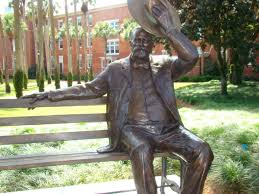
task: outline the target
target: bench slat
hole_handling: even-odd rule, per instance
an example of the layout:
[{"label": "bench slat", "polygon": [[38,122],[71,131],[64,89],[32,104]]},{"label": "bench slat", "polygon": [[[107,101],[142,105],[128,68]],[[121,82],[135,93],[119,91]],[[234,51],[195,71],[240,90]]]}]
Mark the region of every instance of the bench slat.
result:
[{"label": "bench slat", "polygon": [[10,126],[27,125],[31,125],[50,124],[57,124],[70,123],[89,122],[101,122],[106,121],[106,116],[105,112],[100,114],[80,114],[62,115],[42,116],[22,117],[12,117],[0,118],[0,126]]},{"label": "bench slat", "polygon": [[[37,102],[37,107],[50,107],[69,106],[77,106],[96,105],[105,105],[107,101],[107,97],[100,97],[102,98],[83,100],[65,100],[57,102],[51,102],[48,100],[44,100]],[[0,99],[0,107],[3,108],[27,108],[29,105],[29,99]]]},{"label": "bench slat", "polygon": [[[5,158],[0,158],[0,170],[11,170],[21,168],[25,168],[42,167],[46,166],[65,165],[70,164],[85,163],[102,162],[107,161],[128,160],[129,158],[127,154],[123,153],[111,153],[99,154],[95,152],[81,152],[79,153],[48,154],[36,155],[31,155],[17,156]],[[156,156],[154,157],[170,156],[169,155],[168,153],[158,153],[154,155]]]},{"label": "bench slat", "polygon": [[99,130],[95,131],[81,131],[73,132],[53,133],[47,133],[37,134],[21,135],[1,136],[0,137],[0,145],[20,144],[31,143],[51,142],[60,141],[77,140],[92,139],[103,138],[107,138],[108,136],[108,130]]}]

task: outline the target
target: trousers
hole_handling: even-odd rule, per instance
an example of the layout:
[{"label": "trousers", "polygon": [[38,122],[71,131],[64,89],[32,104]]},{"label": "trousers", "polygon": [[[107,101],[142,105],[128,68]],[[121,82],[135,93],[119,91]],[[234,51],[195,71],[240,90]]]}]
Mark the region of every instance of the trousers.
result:
[{"label": "trousers", "polygon": [[162,152],[175,153],[184,158],[187,162],[187,168],[184,179],[183,189],[181,194],[202,194],[205,180],[214,157],[211,149],[209,145],[198,137],[182,126],[180,126],[173,130],[169,130],[164,134],[160,134],[150,133],[143,125],[124,125],[122,132],[121,140],[126,152],[128,152],[131,160],[132,168],[136,189],[138,194],[157,194],[157,185],[156,185],[153,167],[154,153],[157,150]]}]

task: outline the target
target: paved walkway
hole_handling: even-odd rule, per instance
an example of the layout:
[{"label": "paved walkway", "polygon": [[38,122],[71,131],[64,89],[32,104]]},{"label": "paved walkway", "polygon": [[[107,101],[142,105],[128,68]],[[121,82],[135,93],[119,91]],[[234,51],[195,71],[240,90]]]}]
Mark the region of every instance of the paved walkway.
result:
[{"label": "paved walkway", "polygon": [[[34,190],[24,191],[14,192],[4,193],[7,194],[102,194],[104,193],[115,194],[120,192],[117,192],[122,190],[125,192],[121,192],[119,193],[128,194],[136,194],[136,191],[132,191],[135,189],[134,182],[131,178],[131,180],[123,180],[100,183],[88,184],[81,185],[71,186],[52,188]],[[172,175],[167,177],[173,180],[179,184],[180,180],[178,176]],[[177,194],[170,189],[170,188],[165,188],[165,193],[168,194]],[[161,178],[160,177],[156,177],[157,184],[160,185]]]}]

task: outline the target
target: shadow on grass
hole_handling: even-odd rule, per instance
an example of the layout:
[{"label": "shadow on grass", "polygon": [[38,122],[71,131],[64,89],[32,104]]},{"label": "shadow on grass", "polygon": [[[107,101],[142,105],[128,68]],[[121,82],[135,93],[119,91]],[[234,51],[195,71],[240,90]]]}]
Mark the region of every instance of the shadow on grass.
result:
[{"label": "shadow on grass", "polygon": [[204,109],[227,110],[246,110],[250,112],[259,112],[259,82],[245,82],[241,86],[237,86],[229,84],[228,87],[228,96],[222,96],[220,93],[220,81],[213,80],[209,82],[198,83],[184,87],[176,89],[176,94],[177,98],[181,100],[194,106],[199,109]]}]

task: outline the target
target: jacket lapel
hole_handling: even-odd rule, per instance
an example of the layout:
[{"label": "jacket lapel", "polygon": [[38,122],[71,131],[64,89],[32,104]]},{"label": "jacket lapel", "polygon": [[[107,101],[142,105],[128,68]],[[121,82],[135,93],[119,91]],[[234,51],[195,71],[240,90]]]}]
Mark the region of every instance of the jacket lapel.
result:
[{"label": "jacket lapel", "polygon": [[130,84],[132,80],[130,66],[130,56],[126,57],[121,63],[122,64],[121,69],[121,73],[123,77],[127,80],[128,84]]},{"label": "jacket lapel", "polygon": [[181,122],[179,114],[177,110],[175,99],[172,92],[172,82],[168,82],[168,80],[164,79],[166,75],[165,74],[161,72],[161,65],[157,62],[151,57],[150,63],[151,65],[153,81],[156,89],[158,93],[166,105],[170,112],[171,112],[175,119]]}]

